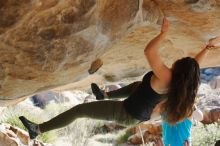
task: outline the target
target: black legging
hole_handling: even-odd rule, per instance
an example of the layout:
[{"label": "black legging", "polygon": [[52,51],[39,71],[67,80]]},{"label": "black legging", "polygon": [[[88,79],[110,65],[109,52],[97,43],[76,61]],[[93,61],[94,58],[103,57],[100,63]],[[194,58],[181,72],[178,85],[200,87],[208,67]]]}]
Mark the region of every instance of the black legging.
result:
[{"label": "black legging", "polygon": [[[135,119],[128,114],[125,110],[123,105],[123,101],[105,100],[101,101],[98,101],[80,104],[60,114],[48,121],[41,124],[39,124],[40,130],[43,133],[54,129],[61,128],[69,124],[77,118],[86,117],[103,120],[108,120],[115,121],[120,124],[127,125],[138,123],[138,120]],[[107,92],[108,97],[111,98],[117,98],[126,97],[130,95],[138,86],[141,82],[135,82],[131,84],[129,84],[129,85],[113,91]]]},{"label": "black legging", "polygon": [[107,98],[112,99],[120,98],[125,97],[127,97],[136,90],[136,88],[140,85],[141,81],[136,81],[138,82],[134,82],[128,85],[123,87],[116,90],[110,91],[111,92],[106,92],[107,96]]}]

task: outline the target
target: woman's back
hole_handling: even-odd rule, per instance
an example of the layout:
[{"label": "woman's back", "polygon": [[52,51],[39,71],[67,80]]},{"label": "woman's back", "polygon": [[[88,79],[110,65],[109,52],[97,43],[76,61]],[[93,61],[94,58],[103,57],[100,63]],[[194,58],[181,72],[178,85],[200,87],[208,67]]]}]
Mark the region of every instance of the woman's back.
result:
[{"label": "woman's back", "polygon": [[185,141],[188,140],[186,141],[190,142],[190,132],[192,125],[192,121],[187,118],[182,121],[176,124],[172,125],[171,125],[164,120],[163,119],[162,126],[162,135],[164,143],[165,146],[168,146],[170,143],[170,146],[183,146]]},{"label": "woman's back", "polygon": [[141,121],[145,121],[149,120],[154,107],[163,99],[162,94],[158,94],[157,92],[152,89],[151,84],[151,77],[153,76],[153,72],[151,71],[144,76],[142,81],[135,91],[126,99],[124,101],[124,105],[127,112],[137,119]]}]

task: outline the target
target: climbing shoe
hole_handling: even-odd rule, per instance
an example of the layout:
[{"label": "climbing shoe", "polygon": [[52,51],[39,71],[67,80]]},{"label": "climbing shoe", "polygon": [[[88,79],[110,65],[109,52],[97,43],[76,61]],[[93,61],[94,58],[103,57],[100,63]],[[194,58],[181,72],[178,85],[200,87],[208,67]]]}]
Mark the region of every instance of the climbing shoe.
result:
[{"label": "climbing shoe", "polygon": [[91,87],[92,91],[94,95],[95,95],[97,100],[103,100],[104,98],[104,91],[103,91],[99,88],[97,84],[93,83],[92,82]]},{"label": "climbing shoe", "polygon": [[30,139],[34,139],[40,134],[39,130],[40,131],[38,126],[39,125],[28,120],[23,116],[20,116],[19,118],[23,124],[28,130],[30,138]]}]

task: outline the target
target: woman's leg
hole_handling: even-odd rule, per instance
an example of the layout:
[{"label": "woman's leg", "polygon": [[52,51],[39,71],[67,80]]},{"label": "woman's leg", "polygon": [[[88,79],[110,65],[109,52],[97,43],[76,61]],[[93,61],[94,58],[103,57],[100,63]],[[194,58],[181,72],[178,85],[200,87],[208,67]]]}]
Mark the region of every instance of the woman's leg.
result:
[{"label": "woman's leg", "polygon": [[95,95],[97,100],[101,100],[105,98],[114,99],[125,97],[128,97],[131,93],[135,91],[139,85],[140,85],[141,81],[136,81],[138,82],[134,82],[128,85],[123,87],[116,90],[111,91],[109,92],[105,92],[100,89],[97,84],[93,83],[91,85],[92,90],[94,95]]},{"label": "woman's leg", "polygon": [[40,131],[43,133],[54,129],[61,128],[69,124],[78,118],[86,117],[103,120],[109,120],[118,122],[118,123],[126,125],[131,124],[137,122],[137,120],[133,119],[125,110],[123,105],[123,101],[118,101],[104,100],[102,101],[92,102],[88,103],[80,104],[63,113],[62,113],[48,121],[41,124],[39,124]]},{"label": "woman's leg", "polygon": [[138,82],[134,82],[128,85],[123,87],[116,90],[110,91],[111,92],[106,92],[107,98],[113,99],[114,98],[118,98],[127,97],[136,90],[139,85],[140,85],[141,81],[136,81]]}]

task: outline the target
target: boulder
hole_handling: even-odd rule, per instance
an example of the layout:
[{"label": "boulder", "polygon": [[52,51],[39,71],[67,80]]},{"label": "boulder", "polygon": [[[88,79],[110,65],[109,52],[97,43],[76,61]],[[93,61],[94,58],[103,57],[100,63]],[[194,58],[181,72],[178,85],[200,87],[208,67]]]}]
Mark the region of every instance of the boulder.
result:
[{"label": "boulder", "polygon": [[36,140],[31,140],[27,132],[19,128],[11,126],[12,125],[6,124],[0,124],[0,145],[3,146],[35,146],[52,146],[51,144],[47,144],[40,142]]},{"label": "boulder", "polygon": [[202,121],[200,121],[204,124],[211,124],[216,122],[220,122],[220,108],[215,108],[217,109],[212,109],[208,111],[203,111],[204,116]]},{"label": "boulder", "polygon": [[[77,85],[81,81],[86,83],[97,80],[99,84],[107,82],[116,82],[130,78],[142,76],[150,67],[144,56],[143,51],[147,43],[153,37],[159,33],[160,25],[165,14],[170,21],[171,25],[169,33],[166,39],[161,46],[160,50],[160,54],[165,63],[169,66],[177,59],[184,56],[194,56],[205,44],[209,38],[216,36],[220,34],[219,27],[220,23],[219,18],[220,11],[219,7],[220,3],[219,0],[199,0],[195,1],[185,0],[159,1],[149,0],[67,0],[63,1],[59,0],[8,0],[0,2],[0,51],[1,55],[0,62],[0,106],[19,103],[24,97],[71,83],[73,84],[67,88],[71,90],[81,88],[85,90],[89,84]],[[219,49],[209,53],[208,58],[200,67],[220,65],[218,59],[219,53]],[[98,70],[101,64],[92,68],[91,73],[97,72],[89,76],[88,70],[90,70],[91,64],[98,58],[103,61],[102,69]]]},{"label": "boulder", "polygon": [[[144,139],[144,143],[148,143],[151,142],[155,143],[160,139],[161,139],[162,134],[162,130],[161,123],[155,122],[148,122],[146,123],[142,123],[136,126],[129,129],[128,130],[129,134],[130,132],[132,136],[131,135],[128,139],[129,143],[136,144],[134,145],[142,144]],[[142,141],[142,137],[143,135],[143,139]]]},{"label": "boulder", "polygon": [[39,93],[32,96],[30,98],[35,106],[42,108],[45,108],[50,102],[59,103],[69,102],[70,101],[68,97],[65,96],[61,93],[59,93],[51,91],[47,91],[45,92]]}]

